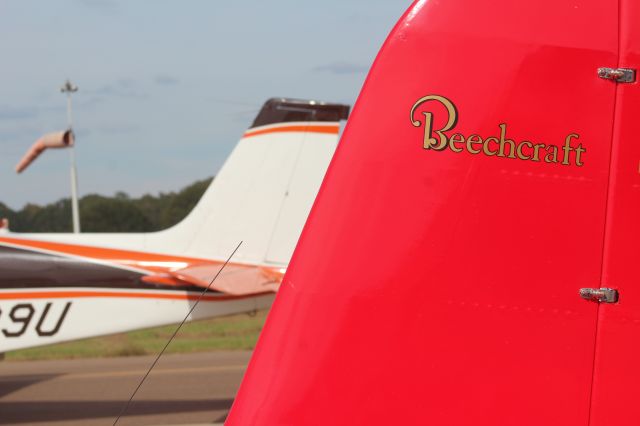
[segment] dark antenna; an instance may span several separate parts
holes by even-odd
[[[175,330],[173,334],[155,359],[148,370],[115,420],[113,426],[117,424],[120,419],[126,412],[138,391],[169,345],[175,337],[188,318],[192,313],[205,294],[218,277],[242,244],[242,240],[233,251],[213,278],[209,284],[200,295],[185,317]]]

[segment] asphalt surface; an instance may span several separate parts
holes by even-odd
[[[48,361],[0,362],[0,425],[111,425],[153,361],[154,357],[131,357],[99,359]],[[171,355],[163,356],[138,392],[127,412],[119,421],[117,425],[149,425],[223,422],[230,408],[250,356],[249,351],[234,351]]]

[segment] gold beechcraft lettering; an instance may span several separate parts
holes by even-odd
[[[535,143],[525,140],[518,142],[507,138],[507,124],[503,123],[499,124],[499,136],[482,137],[476,134],[466,136],[461,133],[444,134],[456,127],[458,120],[458,110],[452,101],[442,96],[436,95],[427,95],[417,100],[411,109],[410,116],[411,122],[414,127],[424,126],[423,148],[429,150],[442,151],[448,148],[455,153],[460,153],[466,150],[471,154],[481,154],[498,157],[533,161],[537,162],[554,163],[568,166],[574,164],[580,167],[584,165],[583,156],[586,152],[582,145],[572,146],[572,142],[579,140],[579,135],[575,133],[567,134],[563,146],[541,143]],[[445,107],[448,117],[445,125],[440,129],[433,129],[433,116],[431,112],[423,111],[424,121],[416,119],[415,114],[417,108],[429,101],[438,102]]]

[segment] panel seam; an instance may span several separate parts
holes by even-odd
[[[605,215],[604,220],[604,228],[601,251],[602,255],[599,279],[599,284],[602,285],[604,279],[605,265],[606,243],[608,234],[609,214],[609,209],[613,172],[615,143],[617,106],[620,87],[619,83],[614,83],[616,86],[614,92],[613,108],[611,122],[610,153],[604,211]],[[594,395],[595,377],[597,365],[596,363],[598,354],[598,341],[600,332],[600,304],[599,302],[596,311],[596,320],[594,336],[593,355],[591,381],[589,392],[588,426],[592,426],[592,417],[594,401]],[[617,55],[616,67],[620,66],[621,49],[622,21],[621,17],[622,13],[622,0],[617,0]]]

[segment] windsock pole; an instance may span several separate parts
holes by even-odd
[[[70,157],[71,196],[73,233],[80,233],[80,227],[79,208],[77,190],[77,176],[75,154],[75,143],[69,147]],[[68,126],[69,130],[72,130],[72,113],[71,94],[77,91],[78,87],[74,85],[68,80],[67,80],[60,90],[67,95],[67,110]]]

